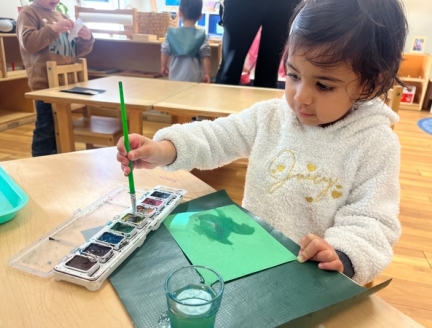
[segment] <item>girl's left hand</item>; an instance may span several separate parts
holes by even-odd
[[[85,26],[82,26],[82,27],[78,33],[78,36],[85,40],[90,40],[92,38],[92,34],[90,30]]]
[[[318,266],[320,269],[343,272],[344,267],[337,254],[334,248],[328,243],[324,239],[312,234],[309,234],[302,238],[300,245],[301,248],[297,259],[300,263],[302,263],[310,259],[314,261],[319,262]]]

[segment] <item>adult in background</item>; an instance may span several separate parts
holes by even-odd
[[[255,37],[260,27],[262,27],[259,49],[255,70],[254,86],[261,87],[277,88],[278,70],[284,47],[288,34],[288,24],[295,7],[302,1],[299,0],[224,0],[223,17],[222,17],[224,32],[222,46],[222,61],[217,74],[216,83],[225,84],[238,85],[239,84],[246,56]]]

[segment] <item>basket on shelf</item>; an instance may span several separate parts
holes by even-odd
[[[169,27],[178,27],[178,15],[167,12],[161,12],[163,13],[155,12],[138,12],[137,16],[138,24],[138,34],[150,34],[157,35],[158,38],[164,37]],[[133,26],[124,26],[125,30],[131,30]]]

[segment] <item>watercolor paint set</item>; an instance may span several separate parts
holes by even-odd
[[[119,187],[84,209],[76,211],[71,218],[13,256],[9,261],[10,265],[18,269],[43,277],[53,277],[58,281],[63,280],[83,286],[92,291],[98,290],[104,281],[134,250],[142,245],[150,232],[157,229],[164,220],[182,200],[187,191],[159,185],[152,189],[143,191],[137,189],[137,207],[135,216],[131,205],[129,190],[126,186]]]

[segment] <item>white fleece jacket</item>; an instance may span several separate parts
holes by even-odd
[[[399,181],[400,145],[390,126],[398,121],[398,116],[379,99],[362,104],[344,119],[328,127],[306,126],[301,124],[284,99],[276,99],[258,103],[238,114],[212,121],[204,121],[174,126],[161,130],[154,136],[154,140],[171,140],[177,149],[176,161],[164,169],[172,171],[180,169],[190,170],[195,167],[202,170],[217,168],[240,158],[249,158],[243,206],[263,219],[297,243],[307,234],[311,233],[322,237],[336,249],[346,254],[351,260],[355,273],[352,279],[361,284],[371,281],[392,261],[392,247],[400,237],[401,229],[398,218],[400,191]]]

